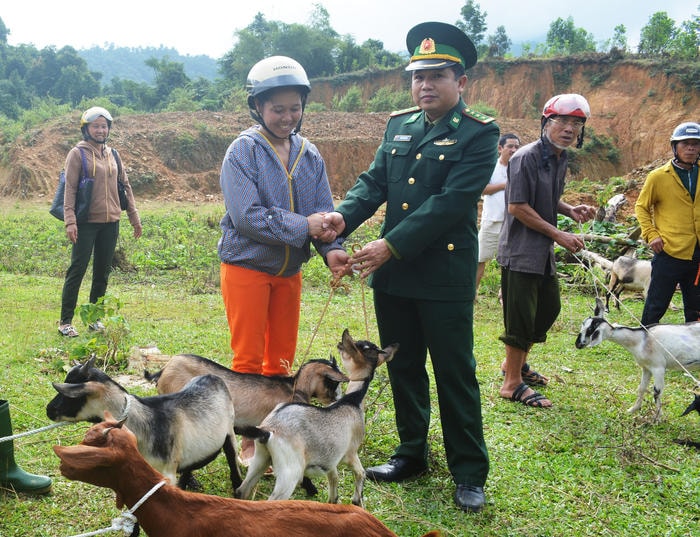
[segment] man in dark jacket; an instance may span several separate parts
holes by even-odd
[[[557,215],[562,214],[580,223],[590,220],[596,213],[595,208],[587,205],[572,206],[562,200],[568,163],[567,146],[582,146],[586,119],[590,118],[590,108],[586,99],[578,94],[563,94],[552,97],[545,103],[541,118],[541,138],[517,151],[509,161],[507,186],[505,191],[506,215],[500,238],[497,259],[502,269],[501,280],[503,303],[504,332],[499,338],[505,345],[504,380],[499,392],[502,397],[532,407],[547,408],[553,405],[547,397],[533,389],[531,385],[546,385],[548,379],[530,368],[528,357],[533,344],[546,342],[547,333],[560,313],[561,303],[554,248],[554,242],[573,253],[579,252],[584,246],[583,240],[575,234],[557,228]]]
[[[342,203],[326,217],[327,225],[346,237],[386,202],[386,214],[380,238],[367,244],[347,260],[364,277],[370,276],[381,344],[399,343],[400,349],[392,361],[388,363],[400,443],[387,464],[367,469],[367,476],[374,480],[396,482],[420,475],[428,470],[430,399],[426,358],[429,350],[435,376],[447,463],[457,487],[453,499],[464,512],[481,511],[485,501],[483,488],[490,467],[483,435],[480,394],[473,351],[473,306],[478,249],[477,234],[477,203],[494,167],[499,130],[493,119],[469,109],[461,97],[467,81],[465,70],[476,63],[476,50],[467,36],[454,26],[430,21],[413,27],[407,35],[407,47],[412,56],[407,69],[412,75],[411,91],[416,107],[391,114],[383,140],[369,169],[361,175]],[[342,267],[330,266],[337,273]]]

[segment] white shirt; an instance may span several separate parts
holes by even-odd
[[[503,222],[505,215],[505,196],[504,190],[500,190],[492,194],[483,196],[483,204],[482,209],[481,222]],[[507,166],[498,161],[495,166],[489,184],[502,184],[507,182]]]

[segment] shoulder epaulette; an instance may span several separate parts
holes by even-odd
[[[414,107],[407,108],[402,110],[394,111],[390,113],[390,117],[394,117],[411,113],[419,112],[422,109],[418,106],[414,106]]]
[[[476,111],[466,106],[462,111],[463,115],[483,124],[487,124],[495,121],[495,118],[482,113]]]

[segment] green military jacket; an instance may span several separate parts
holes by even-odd
[[[394,256],[371,276],[370,284],[374,289],[389,294],[410,298],[444,300],[471,300],[475,293],[475,272],[478,259],[477,220],[478,202],[496,164],[499,129],[493,119],[470,110],[460,98],[459,104],[426,133],[424,113],[418,107],[391,114],[382,142],[369,169],[362,173],[337,209],[344,217],[346,228],[343,234],[347,236],[386,202],[386,214],[381,234],[392,250]]]

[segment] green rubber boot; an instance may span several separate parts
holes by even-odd
[[[49,492],[51,488],[51,481],[50,477],[31,474],[26,472],[16,465],[14,458],[14,449],[12,441],[0,442],[0,487],[29,494],[39,494]],[[0,400],[0,438],[12,436],[12,429],[9,411],[9,403],[5,400]]]

